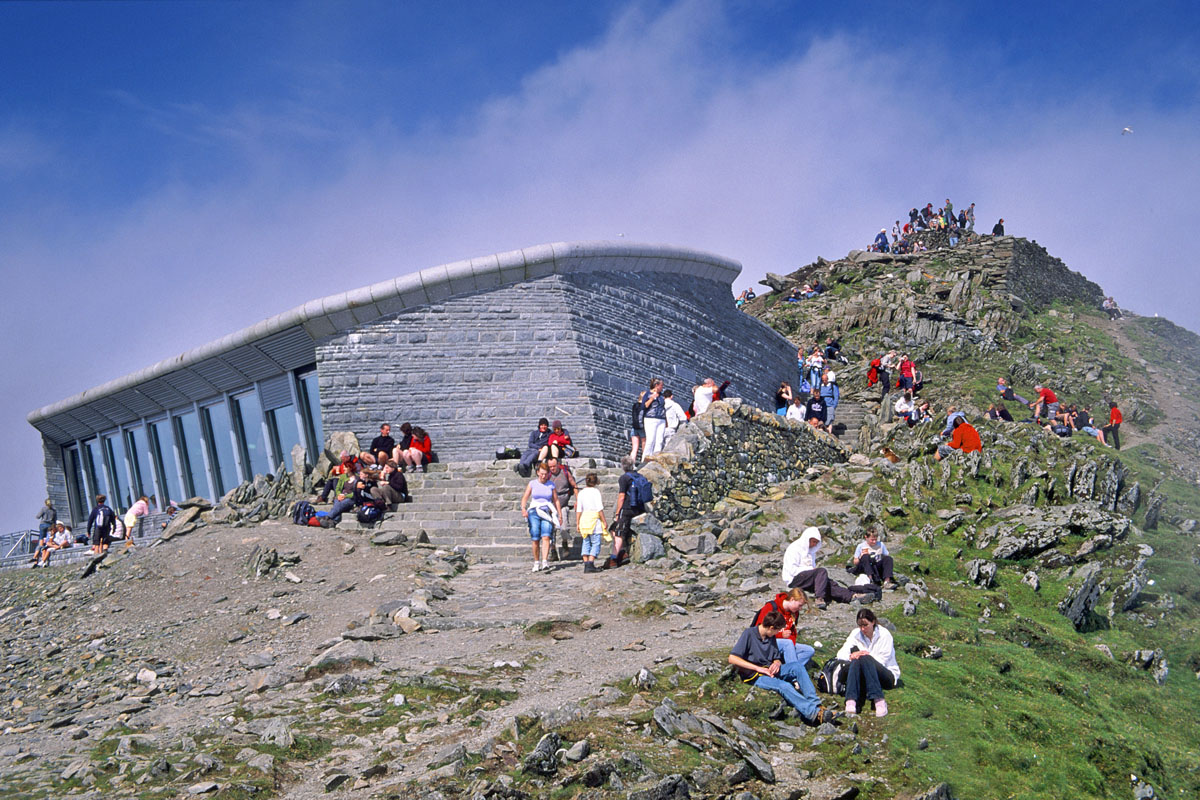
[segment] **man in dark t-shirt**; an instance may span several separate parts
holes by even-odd
[[[371,455],[375,458],[377,464],[383,465],[389,459],[393,458],[393,454],[396,444],[394,439],[390,435],[390,424],[384,422],[380,429],[380,435],[374,438],[371,443],[370,450]]]
[[[634,477],[634,459],[628,456],[620,459],[623,473],[618,480],[618,495],[616,508],[614,513],[612,555],[602,564],[601,569],[620,566],[624,559],[623,548],[629,537],[632,518],[646,511],[642,505],[635,505],[629,502],[630,490]]]
[[[761,623],[744,630],[730,652],[727,662],[735,667],[744,682],[751,683],[757,688],[778,693],[799,715],[806,724],[814,726],[831,721],[837,716],[836,712],[821,708],[815,688],[802,663],[798,661],[784,663],[775,640],[785,626],[785,620],[778,611],[770,611],[763,618]]]
[[[818,391],[814,391],[810,397],[806,404],[805,420],[816,427],[824,429],[826,421],[826,403]]]

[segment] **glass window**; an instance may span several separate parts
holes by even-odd
[[[187,412],[176,416],[177,436],[183,462],[186,493],[189,496],[204,496],[215,500],[215,493],[211,491],[202,449],[202,431],[196,412]]]
[[[181,493],[174,449],[174,436],[169,422],[164,420],[149,424],[151,452],[161,482],[160,487],[167,496],[160,499],[159,508],[165,508],[173,501],[177,502],[187,498]]]
[[[70,448],[67,452],[67,476],[71,518],[76,525],[86,517],[87,509],[91,508],[87,497],[83,469],[83,461],[78,448]]]
[[[243,449],[244,463],[248,465],[249,477],[253,475],[265,475],[271,473],[270,463],[267,452],[261,407],[256,392],[249,392],[233,398],[239,424]]]
[[[135,497],[147,496],[153,505],[159,506],[156,494],[153,468],[151,462],[151,454],[145,428],[140,426],[127,431],[129,450],[131,454],[134,480],[133,493]]]
[[[121,438],[116,435],[103,437],[104,446],[115,487],[115,496],[110,496],[109,503],[118,513],[125,513],[133,503],[126,464],[125,450]]]
[[[217,498],[238,485],[237,469],[233,446],[231,422],[226,405],[223,402],[202,408],[211,446],[210,457],[215,461],[214,470],[219,486],[214,487]]]
[[[314,371],[298,377],[298,388],[309,431],[317,448],[321,450],[324,446],[323,432],[321,418],[317,373]]]
[[[84,443],[85,453],[85,467],[95,494],[105,494],[111,498],[111,493],[107,479],[107,472],[104,466],[104,460],[99,439],[94,439]],[[95,496],[87,498],[86,506],[90,509],[95,501]]]
[[[292,448],[297,444],[303,445],[298,430],[295,409],[291,404],[267,412],[271,422],[271,431],[275,448],[279,456],[279,462],[284,464],[288,470],[292,471]]]

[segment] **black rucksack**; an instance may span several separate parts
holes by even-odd
[[[835,657],[827,661],[818,675],[816,681],[816,688],[823,693],[844,696],[846,689],[846,679],[849,669],[849,661]]]
[[[382,510],[378,505],[371,503],[366,503],[361,506],[357,513],[357,519],[359,523],[368,524],[373,524],[381,519],[382,515]]]
[[[309,501],[301,500],[296,503],[292,511],[292,523],[299,525],[307,525],[309,519],[316,515],[316,510]]]
[[[104,534],[110,533],[112,529],[115,518],[115,514],[110,507],[105,505],[97,507],[97,515],[94,524],[94,528]]]
[[[632,508],[643,507],[648,503],[653,502],[653,490],[650,481],[644,476],[637,472],[631,472],[632,480],[627,494],[627,498],[628,505]]]

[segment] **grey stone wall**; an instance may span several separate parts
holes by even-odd
[[[663,377],[685,408],[694,383],[705,377],[734,380],[733,388],[752,402],[767,405],[779,380],[795,372],[795,352],[783,337],[734,308],[727,283],[665,274],[599,271],[552,276],[461,296],[356,327],[316,346],[324,430],[353,430],[366,445],[382,421],[420,425],[429,431],[441,461],[487,458],[506,445],[523,447],[538,417],[562,419],[583,455],[616,457],[628,451],[627,431],[633,399],[652,377]]]
[[[1101,288],[1078,272],[1072,271],[1059,259],[1050,255],[1043,247],[1026,239],[1012,238],[1012,257],[1007,270],[1007,282],[1009,291],[1022,299],[1032,308],[1039,309],[1051,305],[1055,300],[1076,301],[1098,306],[1105,299]]]
[[[828,435],[815,432],[809,425],[792,421],[737,400],[713,403],[708,412],[691,420],[677,431],[662,454],[650,457],[652,462],[639,470],[655,486],[654,515],[667,524],[693,518],[709,510],[732,491],[762,492],[779,483],[800,478],[812,465],[848,462],[850,451]]]
[[[68,520],[72,517],[66,486],[66,478],[63,448],[44,435],[42,438],[44,465],[47,484],[47,495],[38,499],[38,506],[29,512],[29,524],[22,523],[24,527],[33,527],[33,516],[40,508],[41,502],[48,497],[52,502],[60,519]],[[73,520],[73,526],[78,526],[80,520]],[[89,507],[85,497],[82,506]]]

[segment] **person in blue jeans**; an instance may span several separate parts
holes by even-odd
[[[852,716],[865,709],[865,701],[873,702],[877,718],[888,715],[888,708],[883,692],[896,686],[900,677],[900,670],[896,659],[893,639],[889,630],[877,624],[876,616],[870,609],[862,608],[856,616],[856,628],[850,633],[836,657],[849,662],[846,681],[846,714]]]
[[[775,610],[767,613],[760,623],[744,630],[728,656],[728,663],[735,667],[744,681],[764,690],[778,693],[799,715],[806,724],[813,726],[832,721],[838,714],[831,709],[822,709],[815,688],[802,663],[798,661],[784,663],[776,641],[785,626],[784,616]]]
[[[550,469],[544,462],[538,465],[535,478],[529,482],[521,500],[521,511],[529,526],[534,562],[532,572],[537,572],[549,569],[549,551],[554,531],[560,524],[562,512],[554,482],[550,478]]]

